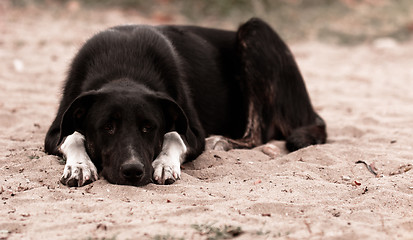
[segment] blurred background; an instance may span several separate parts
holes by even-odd
[[[0,14],[7,13],[7,9],[14,8],[30,8],[45,9],[58,12],[97,11],[111,9],[118,9],[128,14],[137,15],[150,19],[157,23],[165,24],[169,23],[192,24],[232,29],[253,16],[257,16],[267,21],[288,41],[319,40],[330,43],[350,45],[355,45],[385,38],[400,42],[408,40],[413,32],[413,1],[409,0],[154,0],[150,1],[146,0],[1,0],[0,6],[1,10]]]

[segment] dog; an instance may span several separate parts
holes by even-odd
[[[95,35],[83,45],[71,63],[57,115],[46,135],[45,142],[45,151],[50,154],[61,156],[67,160],[61,182],[68,186],[82,186],[98,179],[99,172],[109,183],[140,186],[150,183],[171,184],[180,178],[180,165],[199,156],[205,149],[206,137],[213,135],[210,148],[215,149],[251,148],[275,139],[285,139],[287,150],[292,151],[315,144],[326,143],[326,124],[313,108],[302,77],[292,54],[286,44],[270,26],[260,19],[254,18],[241,25],[236,32],[202,27],[165,25],[159,26],[135,25],[116,26]]]

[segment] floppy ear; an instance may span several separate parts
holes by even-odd
[[[167,132],[175,130],[176,131],[180,134],[185,135],[187,132],[188,124],[188,120],[186,115],[182,108],[172,99],[170,97],[163,95],[157,94],[156,96],[161,105],[164,112],[165,120],[166,124],[166,128]]]
[[[60,126],[60,136],[58,141],[58,145],[60,145],[64,137],[70,135],[76,131],[83,133],[84,131],[84,121],[88,112],[90,108],[96,100],[98,95],[96,91],[91,91],[82,94],[76,98],[66,110],[63,115],[62,120]]]

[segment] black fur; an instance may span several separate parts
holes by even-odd
[[[189,26],[119,26],[100,33],[91,38],[81,49],[71,64],[62,99],[57,115],[48,132],[45,141],[45,151],[51,154],[61,155],[58,148],[64,138],[77,130],[85,136],[87,152],[97,167],[111,183],[141,185],[149,182],[152,174],[151,163],[160,152],[164,133],[178,131],[188,148],[187,161],[196,158],[204,149],[206,136],[213,134],[226,136],[233,147],[252,147],[274,139],[287,139],[286,146],[291,151],[313,144],[325,143],[326,139],[325,123],[313,110],[304,82],[293,57],[287,46],[266,23],[258,19],[251,19],[235,32]],[[127,157],[126,148],[131,146],[139,153],[144,165],[145,177],[137,182],[132,182],[119,176],[118,169]]]

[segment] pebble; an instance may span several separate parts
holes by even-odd
[[[0,239],[7,239],[9,237],[10,231],[9,230],[1,229],[0,232]]]
[[[383,50],[390,50],[394,49],[398,47],[398,44],[396,40],[392,38],[379,38],[373,41],[373,45],[376,49]]]
[[[350,181],[351,179],[351,177],[346,175],[341,177],[343,178],[342,179],[345,181]]]
[[[13,66],[15,71],[18,72],[22,72],[24,69],[24,64],[22,60],[18,59],[14,59],[13,62]]]

